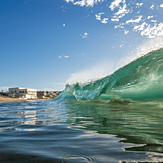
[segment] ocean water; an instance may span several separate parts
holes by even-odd
[[[163,49],[151,52],[118,69],[114,73],[103,78],[85,83],[79,83],[67,84],[65,89],[56,99],[47,101],[10,102],[6,102],[0,103],[0,162],[54,162],[77,163],[90,162],[94,163],[139,162],[163,162],[163,72]]]

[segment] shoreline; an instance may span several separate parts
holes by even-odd
[[[52,100],[50,99],[23,99],[15,98],[4,96],[0,96],[0,103],[9,102],[20,102],[33,101],[41,101]]]

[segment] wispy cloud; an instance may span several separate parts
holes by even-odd
[[[144,4],[142,3],[136,3],[136,7],[138,8],[142,6]]]
[[[144,35],[149,37],[150,38],[154,38],[155,36],[159,36],[163,35],[163,23],[162,22],[158,24],[156,24],[153,26],[149,25],[151,24],[147,25],[147,26],[143,31],[142,29],[141,35],[143,36]]]
[[[112,11],[117,7],[121,6],[120,5],[121,2],[122,4],[122,0],[114,0],[109,7]]]
[[[147,19],[149,19],[153,18],[153,16],[148,16]]]
[[[96,19],[97,20],[101,21],[101,15],[105,13],[103,12],[101,13],[99,13],[95,15]]]
[[[124,23],[120,23],[120,24],[114,27],[115,29],[120,28],[124,28]]]
[[[132,31],[139,32],[142,36],[146,36],[150,38],[154,38],[152,37],[163,35],[162,22],[158,23],[157,24],[157,20],[151,20],[149,23],[149,19],[151,19],[155,16],[151,15],[147,16],[139,15],[136,20],[132,18],[128,20],[123,19],[126,21],[124,23],[122,17],[126,16],[126,14],[130,14],[134,12],[136,13],[135,16],[141,12],[140,7],[143,7],[143,3],[136,3],[134,9],[133,3],[126,3],[126,0],[114,0],[110,3],[112,4],[108,7],[112,10],[110,11],[116,11],[113,15],[111,21],[119,22],[121,19],[121,21],[122,22],[115,26],[115,30],[117,28],[123,28],[125,29],[126,25],[130,26]],[[152,10],[154,10],[155,4],[152,4],[150,8]],[[130,30],[124,30],[124,34],[127,34],[129,31]],[[163,3],[158,6],[163,7]],[[135,11],[138,10],[139,8],[139,11]],[[118,12],[117,10],[118,8]]]
[[[103,0],[64,0],[69,3],[70,2],[71,2],[75,5],[78,5],[82,7],[85,6],[89,7],[93,7],[95,5],[93,4],[99,3],[105,1]]]
[[[100,23],[107,24],[108,20],[108,18],[101,18],[101,16],[105,13],[103,12],[101,13],[99,13],[95,15],[97,21],[98,20],[102,22]]]
[[[148,24],[145,22],[144,22],[140,25],[135,25],[133,29],[136,31],[140,31],[144,30],[144,29]]]
[[[65,58],[69,58],[69,56],[62,56]]]
[[[121,15],[122,18],[122,15],[126,14],[127,12],[128,14],[127,8],[126,10],[127,6],[124,2],[122,8],[120,5],[118,12],[115,13],[115,15]]]
[[[81,39],[87,38],[88,34],[86,31],[83,35],[81,34],[80,36],[83,38]]]
[[[153,26],[149,24],[148,24],[145,22],[144,22],[140,25],[138,25],[134,27],[134,30],[137,31],[141,32],[141,35],[144,36],[148,36],[150,38],[154,38],[155,36],[159,36],[163,35],[163,24],[162,22],[158,24],[153,25]]]
[[[119,19],[118,18],[114,19],[116,18],[112,18],[111,21],[117,21],[118,23]]]
[[[150,9],[152,9],[153,11],[154,7],[154,3],[153,5],[151,5]]]
[[[66,59],[69,58],[69,56],[63,55],[57,57],[61,59],[64,58]]]
[[[74,2],[74,0],[65,0],[67,3],[72,2]]]
[[[158,20],[152,20],[153,17],[157,18],[157,14],[148,16],[144,13],[140,11],[144,9],[147,10],[151,11],[149,10],[155,10],[159,9],[159,7],[163,8],[163,4],[154,3],[148,4],[151,6],[148,8],[145,7],[148,2],[144,1],[140,2],[121,0],[112,0],[109,5],[105,6],[108,8],[112,11],[112,15],[110,16],[111,18],[105,16],[104,12],[101,12],[95,15],[96,20],[100,21],[101,23],[106,24],[110,21],[112,21],[112,23],[116,23],[114,27],[115,29],[119,28],[124,30],[123,31],[125,35],[129,33],[131,31],[137,32],[141,34],[141,36],[146,36],[150,38],[157,36],[163,35],[162,22]],[[70,2],[74,4],[74,5],[78,5],[82,7],[84,6],[89,7],[93,7],[94,5],[95,4],[103,2],[105,0],[64,0],[69,3]],[[86,33],[80,36],[83,38],[87,38],[88,34],[89,33]],[[126,27],[127,25],[127,30],[125,29]]]
[[[108,22],[108,18],[103,18],[101,22],[104,24],[106,24]]]
[[[131,23],[139,23],[142,19],[142,15],[141,15],[136,19],[135,20],[131,19],[126,21],[126,24]]]
[[[156,23],[158,21],[156,20],[152,20],[150,21]]]
[[[129,33],[129,31],[125,30],[124,29],[124,33],[125,35]]]
[[[127,5],[125,0],[115,0],[111,3],[110,8],[113,12],[115,8],[118,8],[118,11],[113,14],[111,21],[120,21],[118,20],[124,17],[124,16],[130,12],[130,11],[131,10],[127,9]]]

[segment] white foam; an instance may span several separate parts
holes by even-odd
[[[151,39],[147,39],[139,46],[128,54],[126,57],[120,59],[119,66],[122,67],[125,65],[126,65],[135,60],[145,55],[150,52],[157,50],[161,48],[163,48],[163,36],[158,36],[160,37],[156,37]]]
[[[115,69],[114,65],[110,63],[108,64],[109,63],[105,64],[107,63],[103,64],[89,68],[86,70],[84,70],[75,74],[72,74],[68,80],[67,80],[66,84],[70,84],[69,85],[77,83],[82,84],[97,80],[106,76],[109,74],[113,73]]]

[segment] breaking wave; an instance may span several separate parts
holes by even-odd
[[[60,95],[58,98],[63,98],[74,97],[78,100],[83,100],[108,99],[116,97],[121,98],[126,98],[135,100],[154,99],[162,98],[163,96],[163,48],[160,49],[155,51],[151,52],[143,56],[142,56],[126,65],[120,68],[110,75],[107,76],[97,80],[88,82],[82,84],[78,82],[71,84],[67,84],[65,89]]]

